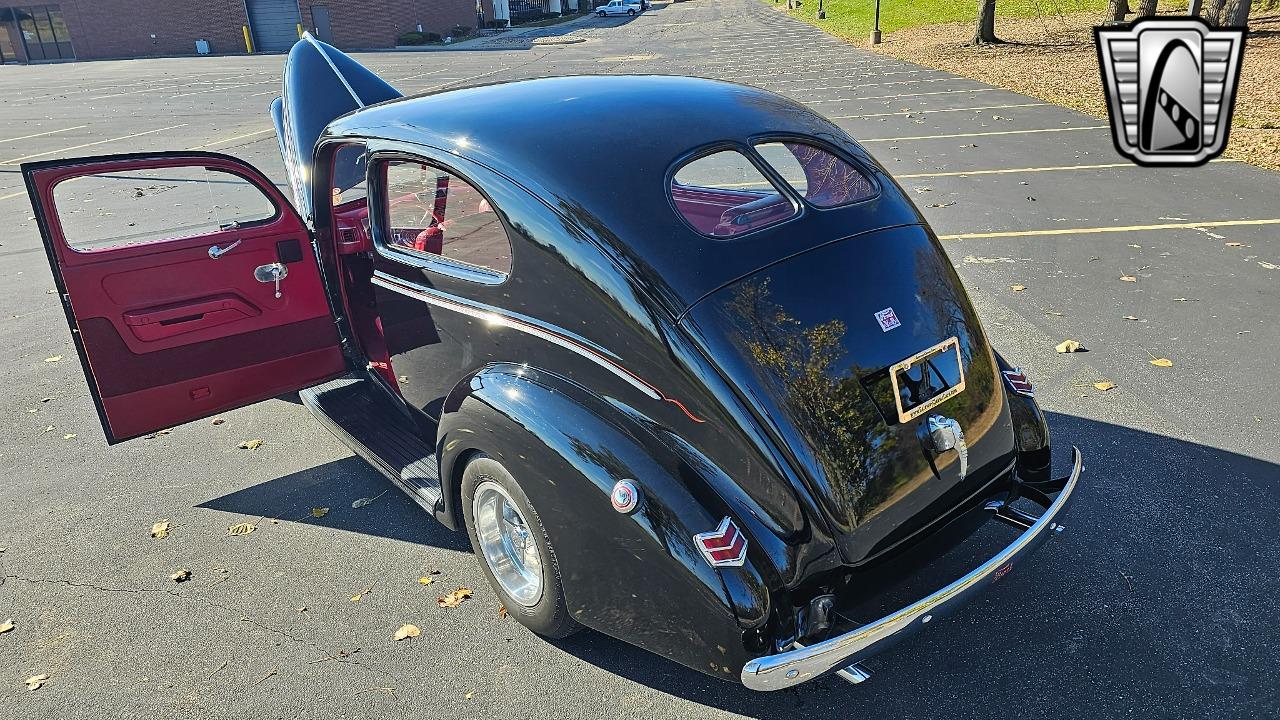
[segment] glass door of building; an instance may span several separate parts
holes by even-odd
[[[52,4],[0,8],[0,23],[5,26],[0,35],[0,52],[5,63],[20,60],[31,62],[66,59],[73,59],[75,55],[60,5]],[[21,48],[15,47],[20,42]]]

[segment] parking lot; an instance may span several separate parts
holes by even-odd
[[[638,17],[586,21],[520,38],[497,38],[450,51],[356,54],[406,95],[512,79],[583,73],[689,74],[757,85],[806,103],[857,137],[911,194],[949,250],[996,347],[1031,377],[1050,420],[1060,469],[1074,443],[1084,451],[1087,470],[1063,535],[958,615],[867,663],[874,677],[857,687],[832,678],[769,695],[722,683],[593,632],[547,643],[502,616],[464,536],[443,529],[294,404],[280,399],[107,448],[62,314],[18,167],[29,160],[154,150],[200,149],[243,157],[284,187],[285,177],[266,106],[279,90],[282,56],[132,60],[0,69],[0,376],[5,392],[0,460],[0,624],[12,616],[17,629],[0,636],[0,705],[9,717],[408,717],[592,718],[637,717],[1272,717],[1280,714],[1276,537],[1280,537],[1280,386],[1280,175],[1228,159],[1192,169],[1140,169],[1115,153],[1107,122],[967,79],[850,47],[753,0],[665,3]],[[943,560],[937,586],[959,575],[1009,536],[993,528]],[[438,608],[435,597],[465,585],[475,596],[454,609]],[[422,636],[402,643],[390,638],[403,622],[421,626]],[[628,133],[679,133],[680,117],[666,126],[624,129]],[[51,676],[41,689],[29,692],[21,681],[37,673]],[[1053,348],[1069,338],[1088,352],[1058,355]],[[171,522],[168,538],[150,537],[153,522]],[[228,536],[229,525],[255,523],[250,535]],[[193,580],[175,586],[168,575],[190,568]]]

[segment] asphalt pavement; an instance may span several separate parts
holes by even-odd
[[[687,73],[758,85],[807,103],[859,138],[913,196],[947,246],[998,348],[1031,376],[1051,423],[1060,468],[1073,443],[1085,452],[1087,470],[1065,533],[958,615],[867,663],[874,677],[857,687],[830,678],[776,694],[752,694],[590,631],[551,644],[502,617],[463,535],[447,532],[334,439],[297,404],[275,400],[110,448],[106,446],[63,318],[17,167],[24,160],[151,150],[205,149],[234,154],[285,182],[266,106],[279,90],[282,56],[134,60],[0,68],[0,378],[4,391],[0,454],[0,624],[12,616],[16,629],[0,635],[0,707],[12,718],[219,717],[341,718],[890,717],[1251,718],[1280,716],[1277,539],[1280,535],[1277,354],[1280,343],[1280,175],[1230,160],[1177,170],[1134,167],[1114,152],[1106,122],[1014,93],[849,46],[753,0],[660,4],[640,17],[597,20],[440,51],[357,55],[407,95],[483,82],[575,73]],[[1010,537],[993,526],[943,560],[939,574],[956,577]],[[435,597],[464,585],[475,595],[456,609],[438,608]],[[391,636],[403,622],[421,626],[421,637],[396,643]],[[1055,344],[1077,339],[1088,352],[1058,355]],[[151,524],[167,519],[173,528],[163,540],[150,537]],[[44,687],[29,692],[23,679],[48,673]],[[254,523],[250,535],[228,536],[229,525]],[[176,585],[168,575],[185,567],[193,579]],[[649,132],[680,132],[674,118]]]

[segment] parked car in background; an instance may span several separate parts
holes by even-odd
[[[751,690],[781,690],[830,673],[858,683],[870,675],[859,661],[943,617],[1057,534],[1083,465],[1077,450],[1067,476],[1050,475],[1050,433],[1028,379],[993,348],[953,266],[927,221],[885,169],[841,128],[800,103],[757,88],[693,77],[588,76],[500,83],[407,98],[346,55],[307,36],[291,51],[273,114],[293,202],[259,170],[229,155],[185,150],[34,162],[22,166],[62,303],[108,442],[116,443],[294,391],[325,426],[441,523],[468,534],[480,565],[509,616],[545,637],[563,637],[585,626]],[[991,519],[1015,529],[1013,539],[958,578],[938,578],[941,588],[868,619],[852,608],[885,597],[895,573],[919,573]],[[1017,671],[1016,638],[955,651],[995,670]],[[654,127],[679,115],[679,128],[616,140],[616,127]],[[1004,617],[970,616],[1000,638]]]
[[[611,0],[607,4],[599,7],[596,11],[598,16],[603,17],[610,16],[623,15],[634,16],[643,10],[642,3],[638,0]]]

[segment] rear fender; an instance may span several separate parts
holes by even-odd
[[[753,538],[753,518],[727,508],[703,477],[715,466],[692,464],[676,443],[664,443],[642,424],[642,415],[614,400],[604,400],[560,376],[515,364],[490,365],[456,388],[443,405],[437,447],[445,505],[454,525],[460,525],[460,480],[467,461],[478,452],[494,458],[508,467],[537,510],[554,547],[570,612],[582,624],[707,673],[732,680],[748,654],[742,629],[763,626],[769,613],[768,580],[772,567]],[[692,535],[713,529],[727,513],[749,537],[748,560],[742,567],[712,568],[695,547]],[[629,478],[642,492],[641,506],[630,515],[614,511],[609,498],[616,481]]]
[[[1003,372],[1014,369],[997,351],[996,358],[1002,380],[1001,384],[1010,408],[1010,414],[1014,427],[1017,449],[1017,474],[1022,480],[1037,483],[1049,481],[1051,469],[1049,428],[1045,416],[1034,398],[1011,391],[1008,382],[1003,381]]]

